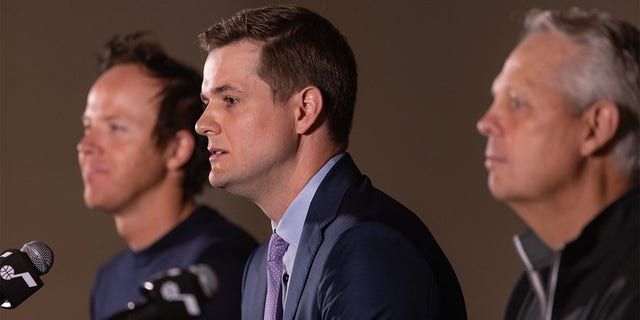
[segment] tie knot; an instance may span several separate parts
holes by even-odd
[[[288,247],[288,243],[278,235],[274,232],[270,239],[268,253],[268,260],[271,261],[277,260],[281,260],[284,254]]]

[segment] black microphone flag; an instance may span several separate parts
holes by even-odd
[[[40,275],[47,273],[53,264],[53,254],[50,248],[41,242],[35,241],[31,241],[23,246],[21,250],[11,249],[4,251],[0,256],[0,307],[7,309],[12,309],[16,307],[44,285],[43,281],[40,279]]]

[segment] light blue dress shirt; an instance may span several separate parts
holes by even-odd
[[[327,174],[337,161],[344,157],[344,152],[331,158],[310,180],[288,207],[278,225],[271,220],[272,228],[282,239],[284,239],[289,245],[283,257],[283,276],[293,275],[296,254],[307,214],[312,200],[319,186]],[[283,306],[285,305],[288,281],[283,282],[282,293],[283,302]]]

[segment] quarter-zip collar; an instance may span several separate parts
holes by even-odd
[[[556,291],[561,291],[564,283],[571,283],[574,279],[603,263],[612,251],[626,249],[611,244],[621,243],[625,246],[633,246],[633,242],[625,242],[620,239],[638,237],[638,217],[629,217],[637,213],[637,209],[640,204],[640,188],[635,188],[608,206],[584,228],[578,238],[555,252],[549,247],[530,229],[514,236],[513,240],[519,255],[523,262],[529,282],[539,304],[540,319],[551,319],[551,314],[556,296]]]

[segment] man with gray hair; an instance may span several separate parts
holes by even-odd
[[[505,319],[639,319],[639,238],[640,194],[639,190],[640,84],[639,69],[640,33],[636,27],[599,12],[588,12],[574,8],[565,12],[535,11],[529,14],[525,23],[525,36],[508,58],[492,86],[494,101],[477,125],[479,132],[487,138],[485,165],[488,171],[488,186],[493,196],[509,205],[531,229],[513,238],[526,269],[512,293],[505,315]]]

